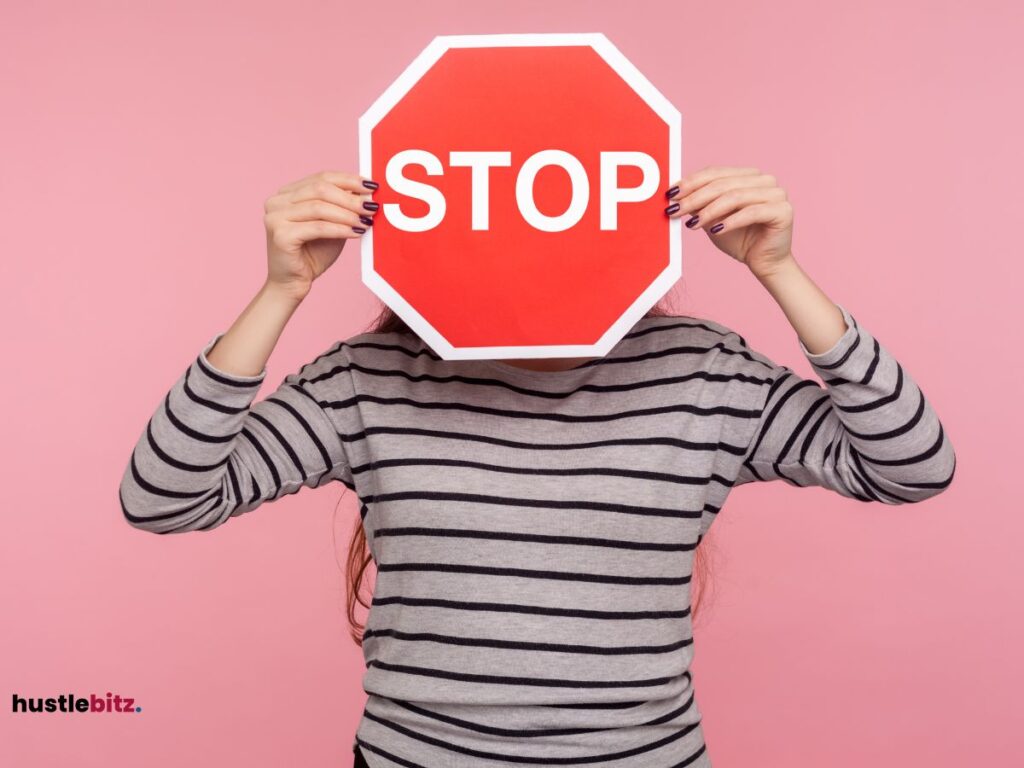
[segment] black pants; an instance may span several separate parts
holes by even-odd
[[[354,751],[354,759],[353,768],[369,768],[362,751],[357,744]]]

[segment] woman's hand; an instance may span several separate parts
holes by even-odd
[[[664,212],[671,217],[687,216],[686,225],[691,228],[698,227],[707,231],[712,242],[722,251],[744,264],[759,278],[768,276],[780,266],[792,261],[791,243],[792,239],[793,209],[784,190],[778,186],[774,176],[762,173],[758,168],[711,166],[683,177],[666,192],[669,203]]]
[[[380,185],[357,175],[333,171],[322,171],[287,185],[265,201],[264,220],[267,238],[268,266],[267,284],[298,300],[305,297],[314,281],[336,261],[347,239],[361,236],[373,223],[373,216],[380,205],[371,199],[371,193]]]

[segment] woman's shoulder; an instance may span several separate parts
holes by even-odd
[[[418,359],[432,355],[419,336],[410,331],[381,331],[365,330],[348,336],[336,343],[337,352],[348,360],[369,365],[386,361],[392,367],[407,367]]]
[[[732,348],[739,347],[746,348],[746,341],[742,336],[727,325],[705,316],[690,314],[673,313],[667,314],[645,315],[636,325],[636,336],[650,335],[654,338],[663,337],[674,341],[683,340],[691,344],[704,344],[713,345],[718,344]]]
[[[674,313],[667,315],[649,315],[641,319],[633,333],[640,346],[652,352],[675,350],[686,353],[679,356],[684,367],[708,370],[718,370],[723,373],[747,372],[763,368],[766,359],[755,350],[750,348],[744,336],[725,323],[703,315]]]

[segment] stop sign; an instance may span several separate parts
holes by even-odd
[[[381,184],[374,197],[382,206],[361,242],[362,280],[444,359],[603,356],[681,276],[681,219],[664,216],[664,189],[681,175],[681,118],[679,113],[603,34],[447,35],[435,38],[359,120],[360,174]]]

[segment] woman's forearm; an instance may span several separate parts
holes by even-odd
[[[217,342],[207,356],[208,361],[219,370],[238,376],[257,376],[261,374],[287,323],[302,300],[283,291],[272,283],[266,282],[236,320]]]
[[[831,349],[847,330],[845,321],[839,308],[811,279],[802,269],[793,257],[774,266],[769,274],[756,274],[757,278],[779,305],[806,348],[813,354],[820,354]]]

